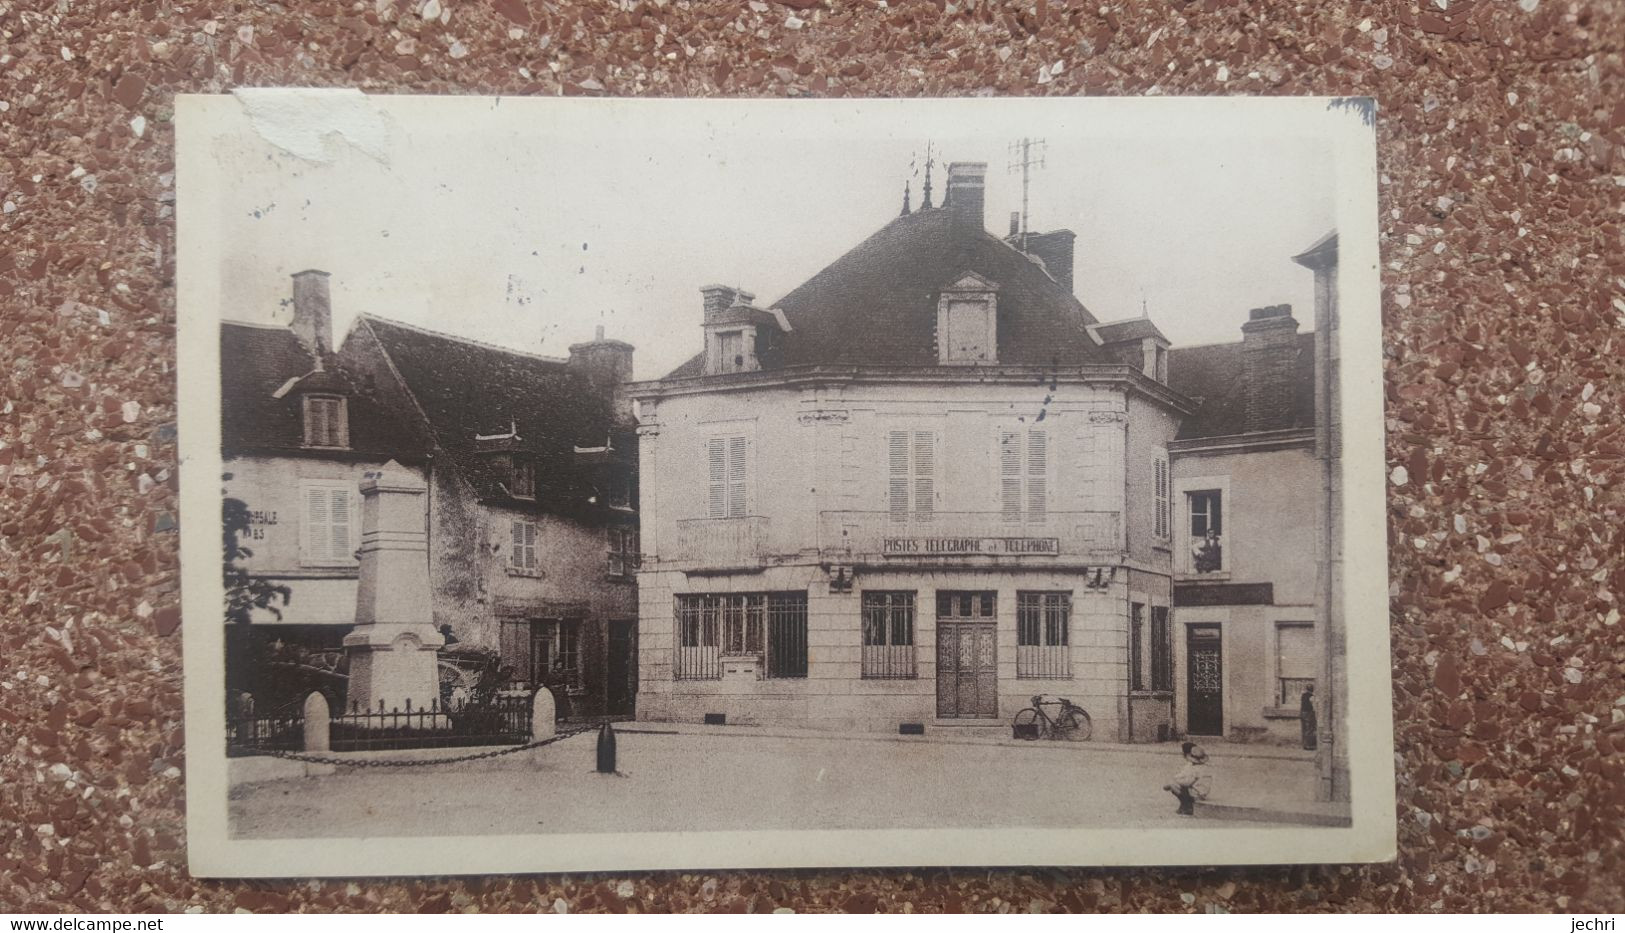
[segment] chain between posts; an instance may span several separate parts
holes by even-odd
[[[309,763],[351,767],[391,768],[442,765],[494,758],[542,747],[599,728],[595,723],[562,731],[550,737],[523,745],[474,754],[446,758],[428,759],[359,759],[272,750],[266,753],[273,757]]]

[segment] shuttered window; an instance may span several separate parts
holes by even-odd
[[[303,510],[301,526],[301,563],[313,565],[346,565],[355,563],[356,537],[358,526],[355,493],[348,484],[330,483],[326,484],[306,484],[303,488]]]
[[[1158,449],[1154,457],[1154,537],[1166,541],[1171,535],[1171,488],[1168,459],[1166,452]]]
[[[889,465],[888,510],[893,521],[930,521],[935,511],[935,472],[936,432],[896,430],[888,432],[888,457]]]
[[[349,446],[346,399],[339,396],[306,395],[303,399],[304,405],[304,445],[311,447],[345,448]]]
[[[1173,691],[1173,654],[1172,637],[1168,606],[1153,606],[1151,635],[1152,641],[1151,666],[1151,689],[1155,691]]]
[[[707,456],[709,477],[708,500],[708,518],[738,518],[747,516],[748,462],[748,439],[743,436],[709,438],[707,445]]]
[[[1048,486],[1048,457],[1047,430],[1028,427],[1024,429],[1002,429],[998,434],[1000,474],[1001,513],[1005,521],[1044,522],[1047,518]]]
[[[533,571],[538,568],[537,547],[536,548],[537,526],[534,522],[516,520],[512,522],[511,564],[516,570]]]

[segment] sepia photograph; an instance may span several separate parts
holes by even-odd
[[[1381,861],[1395,845],[1373,101],[1367,98],[702,101],[391,97],[295,88],[178,99],[177,188],[189,863],[199,876],[375,875],[660,868],[909,865],[1166,865]]]

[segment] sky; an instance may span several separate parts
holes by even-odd
[[[433,108],[387,105],[369,134],[314,131],[303,149],[269,123],[224,122],[211,128],[208,144],[225,184],[212,205],[187,208],[215,214],[222,319],[286,322],[291,273],[312,267],[329,271],[338,337],[361,311],[532,352],[560,356],[603,324],[607,335],[636,345],[635,376],[656,379],[702,346],[700,286],[715,282],[744,287],[766,307],[898,215],[906,180],[919,206],[927,142],[938,160],[932,178],[939,203],[949,161],[987,162],[986,224],[1000,235],[1021,203],[1021,174],[1010,170],[1010,143],[1024,134],[1043,138],[1043,165],[1030,171],[1030,230],[1071,229],[1076,233],[1075,293],[1100,321],[1149,314],[1176,346],[1237,340],[1249,308],[1290,303],[1305,331],[1312,325],[1312,276],[1289,259],[1334,227],[1330,144],[1277,120],[1270,135],[1160,121],[1096,120],[1099,106],[1083,107],[1080,119],[958,119],[927,106],[921,119],[848,115],[828,101],[807,120],[763,119],[746,107],[715,120],[695,102],[661,111],[571,110],[567,120],[528,101],[439,100]]]

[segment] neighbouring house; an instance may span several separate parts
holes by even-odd
[[[721,285],[703,287],[703,350],[666,377],[631,387],[639,406],[643,564],[639,574],[639,719],[779,723],[839,729],[1007,727],[1034,695],[1066,696],[1089,710],[1097,739],[1152,742],[1175,732],[1177,653],[1171,619],[1177,531],[1169,450],[1193,404],[1170,385],[1168,342],[1148,319],[1102,324],[1074,297],[1072,232],[994,234],[984,228],[983,163],[951,164],[944,204],[904,212],[779,301],[762,307],[749,292]]]
[[[495,650],[517,684],[555,688],[563,715],[631,714],[636,686],[637,453],[630,402],[624,391],[632,366],[632,346],[602,337],[572,346],[566,359],[511,350],[366,314],[357,317],[337,351],[323,350],[330,361],[276,398],[269,374],[246,381],[235,370],[264,368],[262,345],[331,347],[326,274],[307,271],[295,276],[294,324],[285,328],[224,324],[222,367],[226,402],[228,493],[273,516],[248,568],[295,590],[283,620],[256,619],[253,628],[310,624],[313,643],[336,646],[354,620],[358,486],[362,475],[391,458],[419,472],[429,488],[424,507],[434,623],[459,643]],[[285,437],[317,436],[332,443],[283,451],[268,461],[247,438],[253,431],[229,427],[243,412],[280,426]],[[281,368],[302,366],[286,348]],[[304,436],[284,424],[304,418]]]

